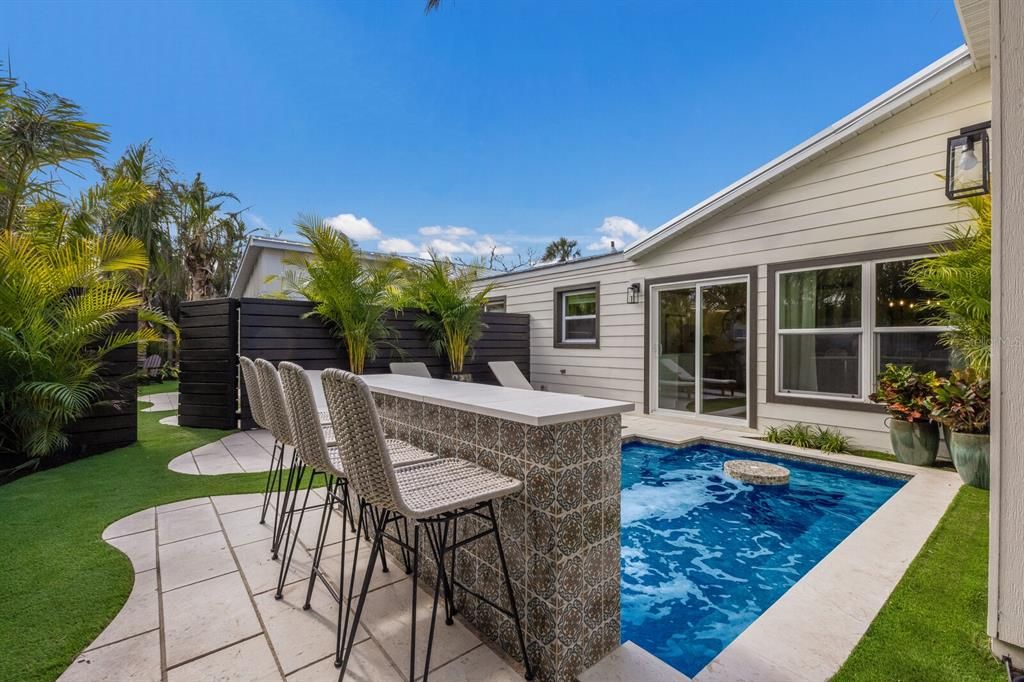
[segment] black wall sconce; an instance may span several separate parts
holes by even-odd
[[[947,139],[945,191],[947,198],[953,200],[990,193],[990,151],[988,130],[991,126],[991,121],[962,128],[959,135]]]
[[[629,304],[635,304],[639,302],[641,287],[639,283],[634,282],[629,285],[626,294],[626,302]]]

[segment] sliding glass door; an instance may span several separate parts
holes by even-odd
[[[652,390],[655,411],[677,412],[710,417],[746,420],[748,412],[748,283],[745,278],[653,287],[652,306]]]

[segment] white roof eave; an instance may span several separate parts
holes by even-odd
[[[663,224],[646,237],[626,247],[624,253],[627,259],[636,260],[663,242],[682,233],[782,176],[889,117],[915,101],[975,69],[968,48],[964,45],[951,52],[824,130]]]

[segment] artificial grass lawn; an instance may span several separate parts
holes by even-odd
[[[178,391],[178,380],[172,380],[159,383],[141,384],[138,385],[138,396],[143,396],[152,394]]]
[[[32,475],[0,488],[0,518],[4,524],[2,569],[0,573],[0,680],[54,680],[81,649],[93,640],[121,609],[132,587],[133,569],[127,557],[100,538],[104,527],[126,515],[160,504],[201,496],[262,491],[265,474],[194,476],[172,473],[165,467],[172,457],[224,436],[230,432],[163,426],[157,421],[168,413],[140,413],[138,444]],[[872,625],[834,681],[847,682],[933,679],[1000,681],[1001,669],[989,654],[985,629],[987,586],[988,493],[964,487]],[[170,382],[139,387],[152,393],[174,390]]]
[[[202,430],[160,425],[157,421],[168,413],[139,413],[139,441],[133,445],[28,476],[0,488],[0,516],[3,540],[0,579],[0,680],[55,680],[72,661],[75,655],[98,635],[122,607],[133,585],[133,567],[126,556],[100,538],[103,530],[113,522],[132,513],[161,504],[200,496],[263,491],[266,474],[199,476],[178,474],[167,470],[167,463],[175,456],[227,435],[230,431]],[[165,384],[141,388],[159,387],[154,392],[176,390]]]
[[[893,682],[903,680],[944,680],[997,682],[1005,679],[1005,674],[990,653],[986,629],[987,595],[988,511],[989,493],[965,485],[954,499],[946,513],[852,654],[832,682]]]

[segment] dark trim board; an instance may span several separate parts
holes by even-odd
[[[838,409],[879,414],[885,414],[884,406],[871,403],[848,400],[839,400],[781,393],[776,392],[775,378],[776,370],[776,281],[778,272],[794,269],[826,267],[857,263],[868,261],[904,257],[909,258],[929,255],[937,244],[927,244],[916,246],[891,248],[793,261],[774,263],[767,265],[767,346],[766,369],[766,399],[768,403],[830,409]]]
[[[643,381],[644,399],[644,414],[650,414],[651,334],[651,319],[653,304],[651,297],[651,288],[655,286],[678,283],[699,282],[721,278],[746,276],[748,280],[747,313],[748,322],[747,345],[747,365],[748,381],[747,385],[748,405],[747,424],[749,428],[757,429],[757,418],[758,388],[757,384],[758,294],[758,266],[753,267],[693,273],[644,279],[644,310],[644,377]],[[695,414],[694,419],[702,418]]]
[[[553,319],[554,323],[553,336],[553,347],[563,349],[600,349],[601,296],[600,291],[601,285],[598,281],[560,287],[556,287],[553,291]],[[562,321],[562,294],[580,291],[585,291],[593,288],[595,292],[595,339],[593,343],[567,343],[562,340],[561,335],[563,326]]]

